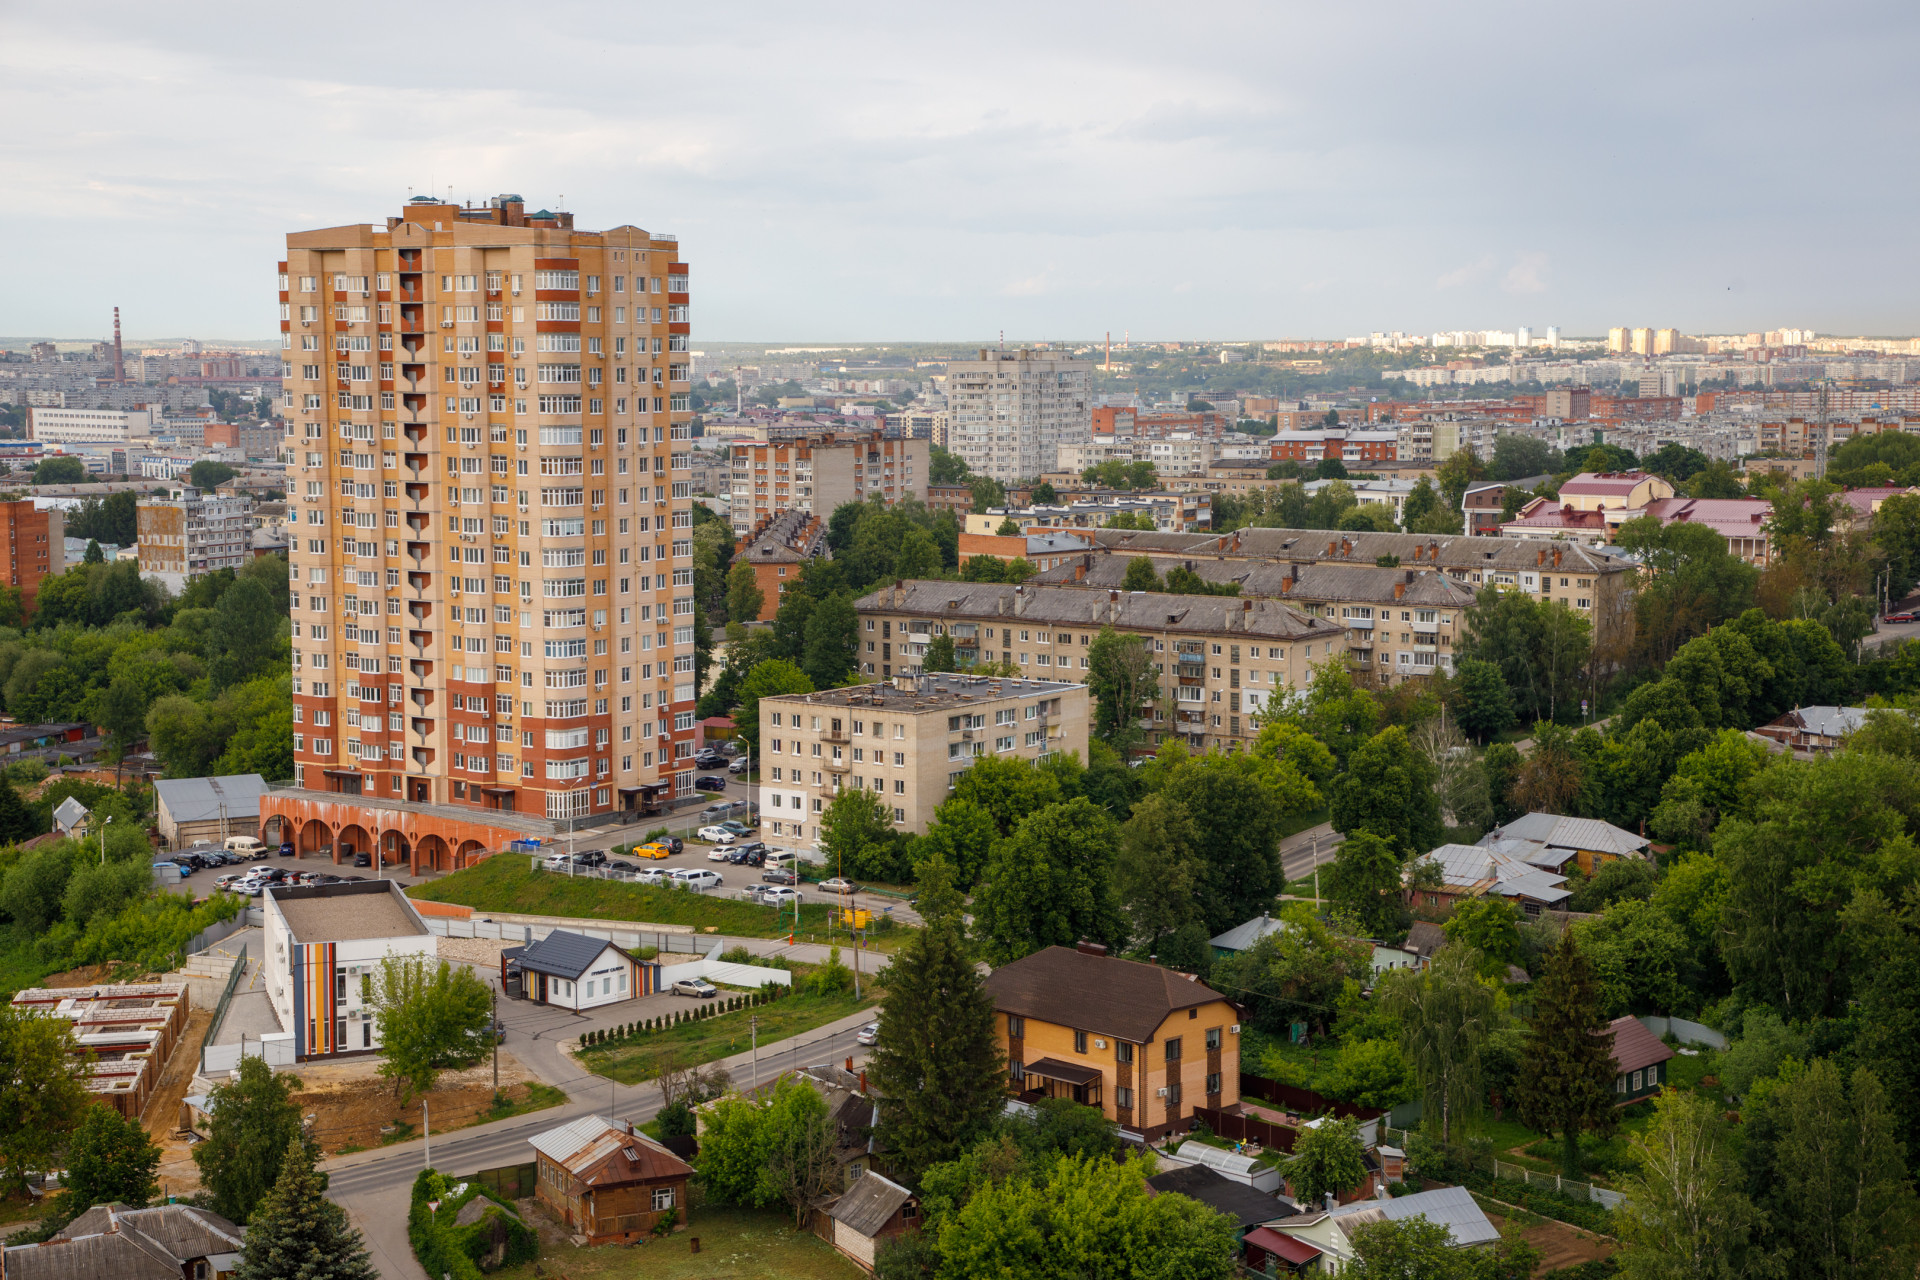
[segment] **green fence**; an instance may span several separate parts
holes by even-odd
[[[534,1195],[536,1187],[537,1166],[534,1162],[482,1170],[456,1180],[476,1183],[495,1199],[505,1203]]]

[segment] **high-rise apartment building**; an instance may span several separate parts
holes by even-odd
[[[1032,478],[1058,469],[1058,445],[1090,439],[1092,430],[1091,374],[1093,363],[1032,350],[1003,351],[982,349],[977,360],[953,361],[948,367],[949,448],[963,458],[972,471],[1005,482]]]
[[[64,516],[59,509],[37,510],[31,498],[0,503],[0,518],[5,524],[0,530],[0,557],[4,557],[5,571],[0,576],[0,583],[19,589],[24,611],[31,615],[43,578],[64,572]]]
[[[140,499],[137,504],[137,544],[141,575],[158,578],[177,594],[187,582],[221,569],[236,570],[252,558],[250,500],[240,496],[225,496],[186,487],[174,489],[164,496]]]
[[[415,197],[396,218],[289,234],[279,285],[285,358],[296,790],[262,802],[300,849],[377,847],[387,859],[443,869],[554,820],[590,820],[692,792],[695,674],[691,539],[688,272],[674,237],[627,226],[581,231],[570,213],[528,212],[517,195],[474,208]]]
[[[836,507],[848,502],[865,502],[877,496],[889,504],[910,498],[925,501],[931,444],[926,438],[888,438],[876,429],[814,433],[732,445],[731,522],[736,537],[746,536],[757,523],[783,511],[807,511],[825,522]]]

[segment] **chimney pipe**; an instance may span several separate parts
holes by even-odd
[[[1397,582],[1393,584],[1393,594],[1395,600],[1403,599],[1406,588],[1406,582]]]

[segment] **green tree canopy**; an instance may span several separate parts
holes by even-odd
[[[209,1095],[211,1120],[207,1139],[191,1150],[214,1211],[237,1223],[246,1223],[280,1177],[291,1148],[303,1148],[309,1158],[313,1154],[302,1131],[300,1109],[292,1095],[303,1083],[295,1076],[276,1073],[260,1057],[244,1056],[228,1082],[214,1086]]]

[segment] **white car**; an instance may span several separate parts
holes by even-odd
[[[714,844],[727,845],[733,843],[736,838],[736,833],[722,826],[707,826],[699,829],[697,833],[697,839]]]
[[[875,1022],[868,1024],[860,1029],[856,1035],[856,1043],[862,1046],[871,1046],[876,1045],[879,1031],[879,1024]]]
[[[700,868],[676,868],[667,872],[670,883],[690,888],[701,889],[720,887],[724,882],[719,874],[711,870]]]
[[[760,892],[760,899],[763,903],[777,907],[788,906],[802,898],[798,889],[788,886],[769,885],[762,888]]]
[[[725,862],[729,860],[729,849],[724,845],[717,845],[707,854],[707,860],[713,862]]]
[[[657,885],[666,882],[669,876],[668,869],[653,867],[639,871],[633,878],[637,883],[645,885]]]

